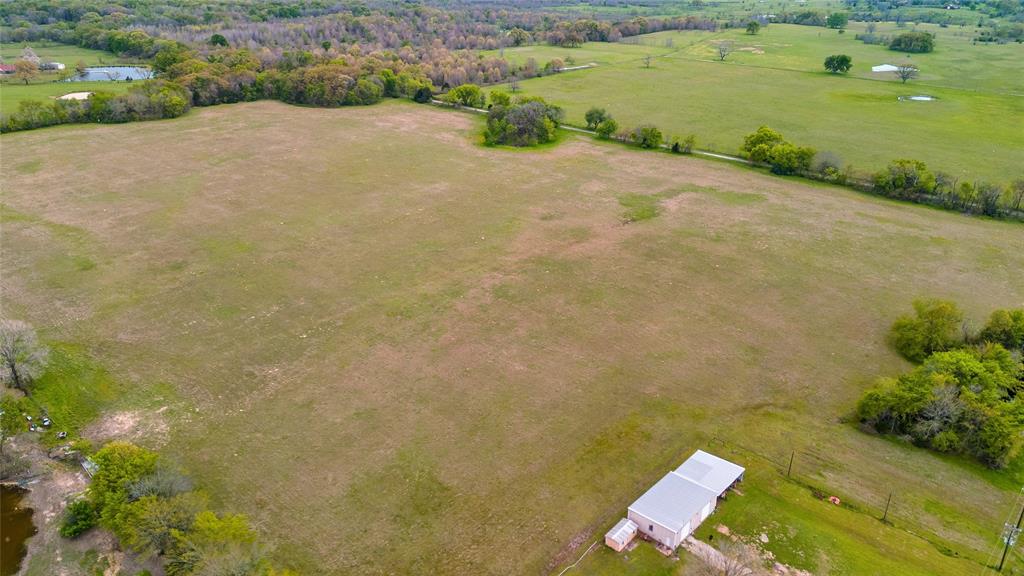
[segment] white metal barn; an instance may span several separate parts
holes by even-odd
[[[669,473],[647,491],[628,508],[627,518],[638,526],[639,532],[673,550],[688,536],[714,511],[719,497],[737,481],[742,479],[745,469],[733,463],[699,450],[677,469]]]

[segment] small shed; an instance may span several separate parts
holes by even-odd
[[[605,536],[605,544],[617,552],[621,552],[634,538],[638,532],[638,528],[637,524],[626,518],[622,518]]]
[[[639,532],[673,550],[696,529],[698,525],[712,513],[717,503],[718,493],[686,478],[673,471],[669,473],[653,486],[629,507],[627,517],[638,525]]]
[[[872,72],[894,72],[898,70],[897,66],[889,64],[883,64],[877,65],[872,67]]]
[[[735,483],[742,480],[745,469],[738,465],[698,449],[694,454],[676,469],[676,473],[713,491],[720,497]]]

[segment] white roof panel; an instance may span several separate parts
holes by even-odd
[[[703,451],[699,449],[674,472],[683,477],[691,480],[715,492],[717,496],[725,492],[746,471],[743,467]]]
[[[632,521],[626,518],[622,518],[606,535],[606,538],[610,538],[615,541],[623,544],[627,542],[632,534],[633,534],[638,530],[638,526]]]
[[[718,495],[711,490],[673,472],[670,472],[631,505],[630,510],[674,532],[679,532],[688,521],[708,503],[713,501]]]

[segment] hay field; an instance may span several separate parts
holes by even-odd
[[[909,574],[976,574],[993,545],[1020,478],[1015,471],[997,474],[862,433],[841,420],[875,376],[907,368],[883,343],[888,324],[920,295],[957,299],[978,322],[993,308],[1024,305],[1024,229],[1018,224],[982,220],[766,175],[723,163],[638,151],[570,135],[558,146],[535,151],[489,149],[476,145],[480,118],[396,101],[366,108],[314,109],[260,102],[198,109],[178,120],[106,126],[74,126],[3,135],[0,286],[6,315],[30,320],[48,340],[77,345],[136,397],[160,394],[149,417],[165,420],[166,435],[149,441],[190,470],[220,508],[249,514],[282,561],[312,574],[538,574],[574,559],[580,545],[603,533],[639,493],[698,447],[713,447],[751,467],[745,498],[729,500],[721,515],[735,531],[757,536],[769,516],[779,525],[767,547],[794,564],[824,574],[864,574],[863,566]],[[774,469],[797,449],[799,478],[861,505],[863,512],[828,507]],[[646,221],[623,225],[623,213],[637,195],[658,195],[659,214]],[[869,516],[893,486],[901,487],[895,527],[884,526]],[[617,572],[600,555],[593,571]]]

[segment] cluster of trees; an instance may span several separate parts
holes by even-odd
[[[872,184],[875,192],[888,197],[920,203],[926,203],[964,212],[996,217],[1019,215],[1024,201],[1024,179],[1018,179],[1003,187],[985,182],[960,182],[957,178],[941,172],[932,173],[923,162],[910,159],[900,159],[892,162],[884,169],[874,175]]]
[[[491,104],[488,114],[484,138],[488,145],[507,145],[520,147],[533,146],[553,141],[556,137],[558,126],[564,118],[564,113],[561,108],[547,103],[539,97],[518,97],[514,99],[505,92],[495,91],[490,94]]]
[[[144,556],[159,558],[168,576],[215,574],[234,574],[250,576],[285,576],[291,572],[275,570],[267,558],[267,553],[243,515],[219,515],[209,510],[206,495],[193,489],[191,480],[158,458],[157,454],[126,442],[111,442],[95,453],[92,458],[98,469],[92,478],[85,497],[68,506],[60,531],[63,536],[73,539],[97,525],[110,530],[124,547]]]
[[[594,107],[585,112],[585,118],[587,129],[595,131],[600,139],[608,139],[614,136],[617,132],[619,127],[617,122],[605,109]]]
[[[361,54],[357,48],[330,59],[303,51],[286,52],[270,67],[246,49],[219,48],[201,53],[177,42],[163,43],[151,60],[162,79],[138,83],[125,94],[115,95],[99,90],[84,101],[24,101],[17,112],[0,119],[0,131],[7,132],[66,123],[89,122],[121,122],[178,117],[192,107],[263,99],[275,99],[292,103],[324,107],[373,104],[387,97],[406,97],[427,101],[434,87],[418,65],[408,64],[399,58],[382,53]]]
[[[93,92],[87,100],[22,101],[15,113],[0,118],[0,132],[11,132],[69,123],[117,123],[178,117],[190,109],[193,95],[179,83],[156,80],[133,85],[126,93],[118,94],[102,91]]]
[[[766,126],[761,126],[757,131],[745,137],[741,152],[743,156],[756,163],[769,165],[773,173],[785,175],[807,173],[811,168],[811,164],[816,152],[813,148],[797,146],[785,140],[782,134]]]
[[[816,26],[827,27],[835,29],[843,29],[847,24],[850,16],[844,12],[825,13],[814,10],[804,10],[797,12],[786,12],[776,15],[772,22],[812,26]]]
[[[995,311],[981,331],[975,334],[964,326],[962,313],[955,303],[941,300],[914,301],[915,314],[899,317],[890,330],[890,342],[901,355],[919,366],[895,378],[883,378],[861,398],[856,408],[861,422],[878,432],[905,435],[917,444],[939,451],[969,455],[994,468],[1004,467],[1019,453],[1024,427],[1024,402],[1016,396],[1024,385],[1024,365],[1020,362],[1024,349],[1024,309]]]
[[[889,45],[889,49],[897,51],[912,53],[925,53],[933,51],[934,47],[934,36],[928,32],[918,31],[909,31],[901,34],[892,39]]]

